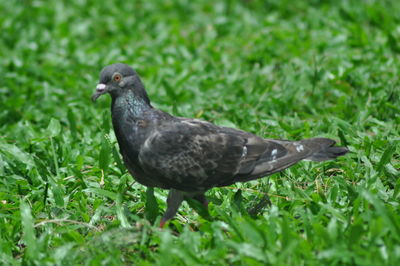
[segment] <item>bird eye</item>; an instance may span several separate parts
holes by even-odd
[[[119,82],[122,78],[120,74],[115,74],[113,78],[114,81]]]

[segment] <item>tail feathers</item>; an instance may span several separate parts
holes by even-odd
[[[348,148],[334,146],[336,142],[333,140],[326,138],[312,138],[299,141],[276,140],[266,139],[266,146],[264,145],[262,150],[262,154],[258,154],[259,150],[254,150],[257,156],[249,157],[249,161],[245,161],[238,173],[235,181],[243,182],[252,180],[281,171],[289,167],[302,160],[320,161],[331,160],[348,152]],[[252,149],[248,148],[248,154],[252,153]]]
[[[345,147],[342,147],[334,146],[336,142],[330,139],[324,138],[313,138],[311,139],[304,140],[299,142],[304,145],[314,152],[309,156],[304,160],[318,161],[321,161],[332,160],[339,156],[345,155],[349,150]]]

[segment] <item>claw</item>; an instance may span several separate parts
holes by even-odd
[[[160,229],[164,228],[166,221],[163,219],[160,220],[159,228],[162,228]]]
[[[184,196],[183,192],[173,189],[171,189],[168,195],[167,202],[167,209],[160,221],[160,228],[163,228],[166,222],[174,217],[176,213],[184,198]]]

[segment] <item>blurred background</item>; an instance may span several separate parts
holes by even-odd
[[[0,1],[0,229],[0,261],[6,264],[24,263],[99,264],[159,263],[202,264],[302,264],[309,262],[362,264],[381,263],[395,265],[399,260],[399,143],[400,0],[370,0],[362,1],[330,0],[291,1],[287,0],[163,1],[94,1],[90,0],[46,1]],[[317,136],[335,138],[353,152],[344,159],[322,165],[302,164],[272,178],[210,191],[210,213],[217,221],[206,221],[185,204],[181,211],[182,215],[172,222],[172,230],[158,231],[153,225],[165,205],[166,191],[156,190],[153,198],[127,174],[120,160],[110,120],[110,100],[102,97],[94,105],[90,100],[103,66],[120,61],[134,67],[141,77],[154,106],[175,115],[205,119],[220,125],[235,127],[269,138],[297,139]],[[272,207],[268,207],[263,192],[271,193]]]

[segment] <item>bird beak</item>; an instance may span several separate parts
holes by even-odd
[[[105,94],[107,91],[107,86],[104,84],[101,83],[96,86],[96,91],[92,96],[91,98],[94,103],[97,99],[99,97],[103,94]]]

